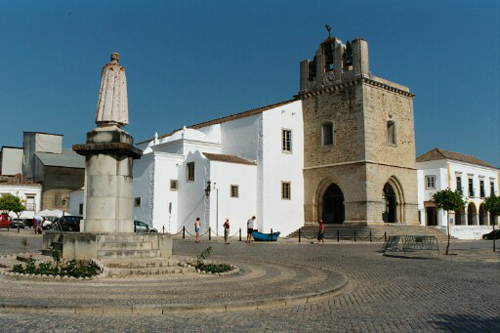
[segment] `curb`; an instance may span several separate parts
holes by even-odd
[[[266,299],[244,302],[239,302],[217,303],[203,305],[189,304],[163,305],[134,305],[125,307],[91,306],[33,306],[29,305],[4,303],[0,304],[0,308],[5,310],[18,312],[41,313],[66,314],[89,314],[112,315],[129,315],[134,314],[157,315],[162,315],[191,312],[197,313],[226,312],[256,310],[281,308],[285,307],[309,304],[321,301],[351,292],[354,288],[353,283],[342,272],[343,280],[336,287],[323,291],[295,296],[291,296],[272,299]]]

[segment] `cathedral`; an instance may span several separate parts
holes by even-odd
[[[259,232],[279,231],[286,235],[303,226],[321,220],[328,224],[367,225],[390,223],[418,225],[417,188],[413,103],[413,97],[408,88],[372,75],[369,66],[368,43],[361,38],[344,43],[336,37],[329,37],[320,44],[312,59],[300,62],[300,90],[292,99],[278,103],[193,125],[137,143],[144,153],[142,158],[134,162],[134,217],[162,230],[175,233],[185,227],[188,232],[193,232],[195,218],[200,217],[202,224],[202,233],[209,229],[220,236],[225,219],[229,219],[233,231],[246,229],[246,220],[255,215]]]

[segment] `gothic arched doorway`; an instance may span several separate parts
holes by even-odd
[[[345,214],[344,197],[340,187],[335,184],[331,184],[326,191],[323,197],[323,201],[322,218],[325,223],[330,224],[339,224],[343,223],[345,218]]]
[[[388,183],[384,184],[383,193],[384,208],[383,217],[383,221],[386,223],[393,223],[397,222],[397,207],[398,203],[396,194],[392,186]]]

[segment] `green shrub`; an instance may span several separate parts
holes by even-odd
[[[210,256],[212,249],[211,245],[197,256],[197,262],[191,266],[193,266],[201,271],[207,272],[210,273],[223,273],[231,270],[233,268],[229,265],[225,264],[205,264],[205,260]]]
[[[57,276],[66,276],[78,278],[83,277],[91,277],[100,274],[101,270],[95,262],[91,261],[88,265],[82,261],[71,260],[67,264],[59,266],[57,260],[55,267],[52,262],[42,262],[37,266],[33,258],[29,258],[24,268],[22,264],[13,266],[12,272],[16,273],[48,275]]]

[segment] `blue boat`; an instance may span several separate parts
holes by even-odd
[[[267,233],[261,233],[257,231],[253,231],[252,234],[253,237],[255,241],[277,241],[280,234],[280,232],[276,232],[265,234]]]

